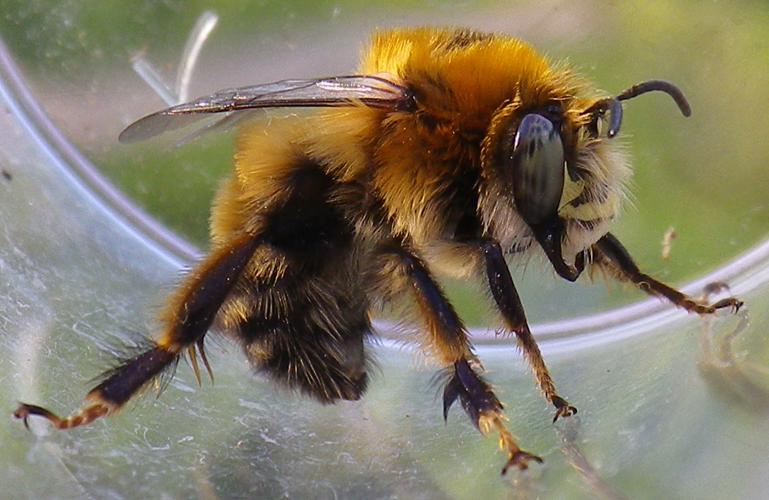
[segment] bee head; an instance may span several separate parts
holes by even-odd
[[[560,203],[563,197],[567,174],[567,146],[571,141],[564,139],[564,115],[559,104],[550,104],[513,115],[502,134],[497,157],[497,162],[505,184],[509,186],[513,204],[518,214],[542,248],[558,274],[570,280],[577,279],[584,263],[583,258],[573,266],[567,264],[563,256],[561,243],[565,227],[564,220],[559,214]]]
[[[634,86],[615,97],[593,100],[568,97],[551,98],[541,103],[526,103],[518,96],[496,113],[483,146],[483,166],[480,208],[487,232],[509,248],[527,248],[534,240],[541,246],[556,272],[565,279],[574,281],[584,269],[585,251],[608,231],[610,224],[618,213],[625,182],[629,176],[629,168],[622,149],[611,140],[619,133],[622,120],[622,101],[653,90],[663,91],[672,96],[685,116],[690,114],[689,106],[680,90],[668,82],[650,81]],[[604,122],[608,125],[605,134],[601,129]]]

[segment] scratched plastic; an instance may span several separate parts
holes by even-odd
[[[724,314],[704,321],[631,291],[622,291],[627,305],[583,305],[604,292],[579,293],[579,287],[535,289],[544,274],[535,266],[526,271],[530,292],[524,292],[535,318],[549,318],[553,305],[536,306],[553,294],[562,303],[575,294],[583,297],[553,322],[538,322],[533,328],[561,392],[579,409],[579,416],[552,424],[552,411],[536,391],[533,379],[516,349],[484,327],[474,330],[480,356],[505,405],[511,426],[525,448],[542,456],[545,464],[501,479],[498,473],[505,459],[493,439],[483,439],[456,407],[444,425],[434,368],[392,338],[385,322],[380,324],[383,340],[373,347],[378,366],[365,399],[326,407],[281,390],[253,374],[236,346],[221,342],[209,349],[217,381],[197,387],[191,369],[181,362],[174,380],[158,400],[150,394],[113,417],[70,432],[52,432],[44,422],[32,421],[32,433],[9,417],[18,400],[41,403],[62,414],[74,408],[119,347],[132,344],[153,331],[153,311],[197,250],[139,211],[93,169],[88,141],[61,130],[38,105],[38,97],[5,46],[0,46],[0,341],[0,411],[8,415],[0,429],[0,482],[3,498],[277,498],[502,498],[761,498],[769,486],[769,242],[762,237],[733,244],[714,237],[707,245],[728,244],[722,259],[702,265],[711,271],[689,277],[688,291],[698,294],[709,281],[726,281],[747,306],[739,315]],[[755,221],[767,208],[757,206],[754,212],[735,214],[735,221]],[[676,227],[680,237],[672,243],[671,260],[680,250],[686,227]],[[113,115],[116,131],[131,119],[120,113]],[[486,29],[514,30],[488,23]],[[741,161],[763,161],[745,154]],[[446,22],[470,22],[447,16]]]

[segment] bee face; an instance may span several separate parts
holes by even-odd
[[[618,214],[624,185],[631,173],[620,143],[599,135],[600,114],[592,109],[592,100],[573,95],[581,90],[577,84],[560,91],[556,90],[540,102],[528,103],[523,101],[521,92],[495,116],[484,145],[484,171],[486,195],[480,207],[487,230],[505,245],[518,250],[528,249],[535,241],[540,244],[557,272],[566,278],[576,272],[568,263],[602,237]]]

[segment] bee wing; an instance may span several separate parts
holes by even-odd
[[[202,125],[192,131],[175,142],[175,147],[180,147],[192,142],[209,133],[214,132],[226,132],[253,118],[259,109],[251,109],[225,113],[220,116],[216,119]]]
[[[232,113],[259,108],[284,107],[331,107],[348,106],[355,102],[374,108],[395,110],[410,109],[413,105],[413,96],[407,88],[380,76],[351,75],[317,79],[299,80],[285,80],[272,83],[222,90],[210,95],[151,114],[133,123],[121,132],[119,140],[124,143],[135,142],[159,135],[165,132],[182,128],[194,123],[212,113]]]

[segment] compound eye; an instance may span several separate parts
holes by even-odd
[[[564,185],[564,175],[565,169],[563,144],[559,132],[550,120],[539,114],[527,114],[522,120],[518,128],[513,145],[513,154],[510,158],[512,173],[513,195],[517,210],[529,225],[536,225],[546,222],[556,216]]]

